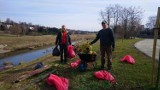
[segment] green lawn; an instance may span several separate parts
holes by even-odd
[[[39,75],[37,75],[17,84],[15,84],[14,88],[8,87],[9,86],[5,86],[9,88],[9,89],[13,89],[17,87],[21,87],[31,83],[31,86],[28,87],[27,90],[52,90],[55,88],[50,86],[46,84],[44,80],[38,83],[33,83],[32,82],[33,79],[33,81],[36,79],[42,76],[47,73],[48,73],[52,70],[57,70],[57,71],[53,73],[61,77],[65,77],[65,78],[69,79],[69,90],[140,90],[153,89],[150,84],[151,62],[151,58],[138,51],[134,46],[134,43],[143,39],[129,39],[125,40],[116,40],[116,47],[114,52],[113,53],[113,67],[111,71],[111,74],[116,78],[117,84],[113,85],[111,84],[107,81],[103,80],[99,80],[93,76],[93,74],[94,72],[99,70],[100,66],[100,61],[99,46],[99,42],[93,45],[93,49],[98,53],[96,61],[97,62],[97,66],[95,69],[89,65],[89,66],[85,72],[81,72],[77,70],[79,69],[73,69],[69,67],[71,66],[64,64],[60,64],[58,68],[54,65],[59,64],[59,60],[57,61],[52,61],[53,57],[51,55],[50,57],[50,61],[44,64],[49,64],[53,65],[53,67],[45,72]],[[125,63],[121,63],[120,60],[124,56],[128,54],[131,55],[135,60],[135,64],[133,65]],[[77,59],[78,59],[78,55],[77,57],[69,61],[69,63]],[[155,70],[157,71],[157,64],[156,62]],[[58,57],[57,57],[58,59],[60,58]],[[156,77],[156,72],[155,75]]]
[[[128,90],[132,89],[137,90],[148,89],[152,89],[152,88],[149,83],[150,83],[151,63],[151,58],[150,58],[142,53],[135,49],[134,44],[136,42],[142,39],[129,39],[125,40],[117,40],[116,43],[116,47],[114,52],[113,53],[113,68],[111,72],[112,74],[116,79],[117,83],[116,85],[112,85],[108,82],[103,80],[99,80],[94,77],[93,74],[94,72],[99,70],[100,66],[99,44],[99,43],[94,44],[93,47],[95,51],[97,51],[98,54],[97,61],[98,64],[95,70],[92,67],[87,69],[85,72],[80,72],[76,69],[73,69],[68,66],[62,65],[62,66],[58,68],[58,73],[57,75],[65,77],[69,79],[69,90],[105,90],[107,89]],[[125,63],[121,63],[120,60],[124,56],[128,54],[131,55],[135,60],[136,63],[133,65]],[[41,83],[40,87],[46,88],[49,85],[44,86],[44,83]],[[155,69],[157,70],[157,63]],[[75,58],[74,60],[76,60]]]

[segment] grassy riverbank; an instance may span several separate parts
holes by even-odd
[[[4,57],[9,55],[17,53],[28,50],[33,49],[49,46],[54,45],[55,43],[56,35],[50,35],[34,36],[22,36],[18,37],[14,35],[1,35],[0,38],[0,46],[3,46],[4,44],[4,47],[1,47],[0,50],[0,57]],[[71,35],[71,40],[73,41],[77,41],[86,39],[90,39],[95,37],[95,34],[87,34],[81,35],[77,34],[75,35]],[[6,51],[9,52],[4,54],[3,52],[4,52]]]
[[[94,72],[99,70],[100,64],[99,43],[94,44],[93,46],[94,50],[98,53],[97,60],[97,66],[95,70],[90,66],[89,66],[85,72],[80,72],[76,69],[74,69],[70,68],[69,64],[59,64],[59,57],[54,57],[50,55],[44,56],[46,57],[41,58],[29,63],[18,66],[8,70],[0,72],[0,90],[9,90],[14,89],[19,90],[17,89],[36,90],[53,90],[54,88],[55,87],[51,87],[45,83],[44,79],[37,83],[33,82],[37,79],[43,76],[53,70],[56,70],[55,74],[61,77],[64,77],[69,79],[69,90],[105,90],[107,89],[112,90],[116,89],[117,90],[148,90],[152,89],[154,90],[150,85],[151,62],[151,58],[150,58],[137,50],[136,50],[134,46],[133,46],[135,42],[136,42],[142,39],[129,39],[127,40],[117,40],[116,43],[116,48],[114,52],[113,53],[113,68],[111,72],[112,75],[116,78],[117,84],[113,85],[107,82],[108,81],[100,80],[96,79],[93,75]],[[22,74],[28,71],[33,69],[34,65],[41,60],[44,64],[53,65],[50,69],[40,74],[23,81],[18,83],[13,83],[14,80]],[[125,63],[121,63],[120,60],[123,56],[127,55],[127,54],[131,55],[135,60],[136,63],[133,65]],[[79,58],[77,57],[67,62],[69,63]],[[157,63],[155,69],[156,71],[157,69]],[[156,73],[155,71],[155,75],[156,77]]]
[[[50,35],[34,36],[22,36],[18,37],[13,35],[9,35],[5,36],[1,35],[3,36],[0,36],[0,44],[2,45],[6,45],[8,46],[4,48],[12,51],[16,50],[23,49],[31,47],[40,47],[48,45],[54,45],[55,40],[56,36],[54,35]],[[71,39],[72,41],[81,40],[84,38],[84,39],[87,38],[91,38],[95,37],[95,34],[87,34],[85,35],[71,35]]]

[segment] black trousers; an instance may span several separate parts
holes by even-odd
[[[66,64],[67,60],[67,45],[65,44],[60,44],[60,60],[61,62],[65,62]]]

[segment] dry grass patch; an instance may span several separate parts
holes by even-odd
[[[55,35],[51,35],[35,36],[21,36],[19,37],[15,36],[11,35],[13,36],[0,36],[0,43],[1,45],[5,45],[6,43],[7,47],[5,47],[5,49],[12,50],[12,51],[16,50],[23,49],[30,47],[39,47],[51,45],[54,45],[56,37]],[[95,36],[95,34],[88,34],[84,35],[76,34],[75,35],[71,35],[71,40],[74,41],[89,39],[94,38]]]

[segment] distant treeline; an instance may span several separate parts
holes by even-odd
[[[154,38],[154,30],[156,29],[151,28],[153,29],[147,28],[143,29],[145,30],[140,31],[139,35],[138,36],[138,37],[145,38]],[[158,32],[158,37],[160,40],[160,29]]]
[[[2,22],[0,20],[0,31],[4,31],[4,33],[13,34],[20,36],[18,35],[53,35],[57,34],[60,30],[59,28],[53,27],[47,27],[39,25],[33,25],[32,23],[20,22],[18,23],[8,18],[7,17],[6,21]],[[89,32],[87,31],[73,30],[69,29],[69,33],[71,34],[75,33],[73,34],[85,34]]]
[[[18,35],[46,35],[55,34],[60,31],[59,30],[59,29],[55,27],[47,27],[39,25],[32,25],[32,23],[20,22],[18,23],[8,18],[7,17],[6,21],[2,22],[0,22],[0,30],[5,32],[6,33]]]

